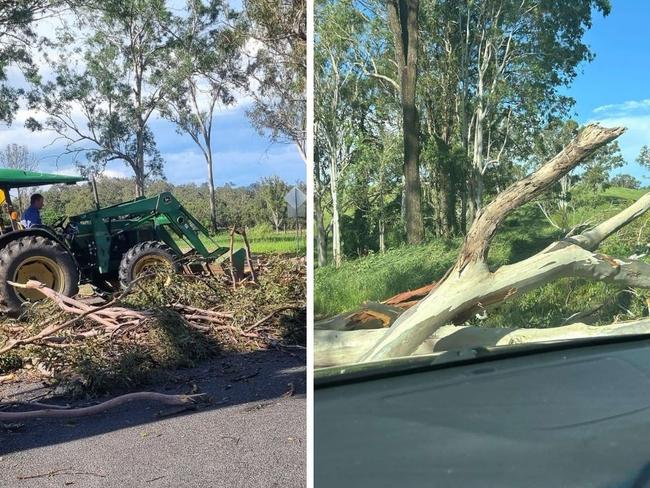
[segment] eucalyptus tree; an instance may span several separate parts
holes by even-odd
[[[610,179],[610,184],[613,186],[626,188],[633,189],[638,189],[641,187],[641,183],[638,179],[631,175],[627,174],[620,174],[615,176]]]
[[[276,232],[280,231],[282,226],[285,221],[287,206],[284,197],[290,189],[289,185],[277,176],[263,177],[258,185],[258,193],[261,203],[260,207],[272,223]]]
[[[65,145],[64,154],[71,155],[83,172],[101,173],[109,161],[121,160],[134,171],[136,196],[144,195],[146,178],[162,174],[163,162],[149,126],[152,115],[161,108],[164,98],[163,68],[167,65],[171,35],[169,25],[172,18],[163,0],[104,0],[84,2],[75,22],[61,32],[57,41],[60,56],[50,60],[54,75],[53,79],[42,82],[34,95],[33,106],[45,112],[48,116],[44,121],[30,120],[28,126],[33,129],[47,128],[56,131]],[[86,34],[80,40],[79,32]]]
[[[211,222],[212,229],[216,232],[218,227],[215,194],[213,152],[213,122],[218,108],[234,105],[237,101],[237,89],[245,86],[247,79],[243,64],[243,49],[246,38],[245,28],[238,14],[226,4],[218,2],[206,3],[200,0],[190,0],[187,5],[186,15],[176,19],[173,31],[173,41],[168,58],[169,64],[165,70],[163,90],[164,103],[162,112],[164,117],[175,123],[178,131],[189,135],[201,151],[207,165]]]
[[[602,191],[609,182],[611,171],[624,166],[625,160],[622,154],[618,141],[614,141],[598,151],[582,165],[584,169],[581,175],[581,183],[591,190],[598,190]]]
[[[331,225],[325,225],[325,213],[329,206],[328,200],[327,202],[329,182],[328,173],[326,169],[326,162],[322,154],[323,135],[321,130],[319,130],[315,121],[314,142],[313,167],[313,196],[314,234],[318,266],[322,267],[327,264],[328,254],[328,236]]]
[[[318,27],[315,37],[315,50],[314,54],[315,74],[314,86],[315,106],[314,122],[316,143],[319,147],[315,152],[316,175],[320,181],[316,184],[316,197],[320,198],[319,189],[326,183],[330,202],[333,264],[337,267],[342,263],[341,214],[343,206],[342,191],[345,175],[352,162],[353,154],[360,142],[359,126],[356,122],[366,107],[355,105],[359,86],[359,74],[355,68],[354,59],[345,38],[340,36],[337,26],[349,21],[349,4],[323,1],[315,5],[315,22]],[[317,217],[317,233],[321,233],[320,240],[324,229],[321,212]],[[322,211],[320,199],[315,207]]]
[[[243,5],[249,24],[251,40],[249,46],[252,59],[248,73],[253,81],[249,94],[253,99],[253,106],[247,113],[254,126],[262,133],[269,135],[272,141],[295,144],[303,159],[307,161],[306,146],[306,73],[307,65],[306,54],[307,46],[306,17],[307,9],[305,0],[244,0]]]
[[[644,145],[641,149],[636,161],[638,164],[647,169],[650,169],[650,148],[648,145]]]
[[[419,166],[420,147],[419,128],[419,120],[416,102],[416,92],[418,73],[419,33],[419,0],[388,0],[387,5],[389,25],[393,35],[394,53],[398,74],[402,114],[403,142],[404,148],[405,214],[407,238],[409,243],[418,244],[422,242],[424,235],[421,206],[421,190]]]
[[[38,71],[33,59],[35,48],[40,42],[35,27],[37,21],[48,14],[54,9],[64,4],[62,0],[23,0],[19,1],[0,1],[0,121],[10,123],[19,107],[19,98],[26,93],[23,88],[12,86],[8,83],[8,70],[13,67],[17,67],[28,81],[36,81],[38,77]]]
[[[609,0],[550,1],[546,0],[487,0],[479,2],[466,0],[457,3],[462,48],[459,85],[463,91],[461,110],[465,113],[460,119],[466,121],[461,136],[465,141],[472,163],[469,181],[469,214],[472,219],[482,207],[485,190],[485,175],[500,165],[515,131],[524,132],[541,124],[548,113],[559,113],[573,101],[562,95],[560,88],[569,84],[575,76],[579,63],[593,59],[593,55],[583,40],[584,33],[591,25],[594,12],[599,11],[606,16],[610,10]]]
[[[403,195],[403,213],[408,243],[419,244],[424,237],[421,202],[420,161],[421,142],[420,137],[420,116],[417,104],[417,83],[420,76],[419,62],[420,46],[420,0],[389,0],[385,2],[371,0],[357,3],[344,0],[340,4],[348,6],[348,25],[341,21],[338,29],[340,37],[348,39],[355,64],[364,77],[374,81],[377,87],[383,88],[384,93],[376,93],[387,100],[398,101],[395,125],[401,129],[402,138],[404,190]]]

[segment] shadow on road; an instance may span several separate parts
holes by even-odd
[[[51,446],[140,426],[152,427],[158,422],[180,416],[184,417],[230,407],[239,407],[234,410],[236,415],[243,416],[289,398],[298,399],[305,396],[305,355],[303,350],[291,348],[291,351],[272,350],[238,354],[230,354],[205,361],[195,368],[175,370],[165,382],[141,387],[136,391],[155,391],[170,394],[206,393],[212,402],[193,410],[174,414],[176,407],[169,407],[153,402],[136,402],[119,406],[114,409],[94,416],[75,419],[43,419],[27,421],[20,425],[0,426],[0,456],[46,446]],[[38,385],[27,385],[20,391],[9,392],[8,387],[0,388],[0,395],[8,400],[33,398],[40,393]],[[50,400],[40,400],[55,404],[89,405],[87,402],[71,402],[64,397]],[[111,397],[102,397],[96,401],[105,401]],[[215,426],[206,425],[207,430]]]

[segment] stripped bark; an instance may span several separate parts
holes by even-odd
[[[486,347],[545,342],[618,335],[645,334],[650,333],[650,319],[645,319],[599,326],[576,323],[565,326],[549,328],[485,328],[473,326],[464,326],[446,325],[439,328],[419,346],[412,355],[428,354],[474,347]],[[376,328],[376,330],[358,330],[345,332],[325,330],[316,330],[314,338],[314,364],[317,368],[350,364],[360,362],[369,344],[380,339],[384,331]]]

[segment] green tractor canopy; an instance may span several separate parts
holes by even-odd
[[[0,168],[0,188],[8,190],[19,188],[40,186],[54,184],[72,184],[87,180],[79,176],[71,176],[37,172],[26,171],[15,169]]]

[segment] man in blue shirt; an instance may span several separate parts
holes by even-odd
[[[30,207],[25,210],[22,216],[21,220],[21,224],[26,228],[28,228],[37,225],[42,225],[41,217],[40,212],[44,205],[44,197],[40,194],[36,193],[31,196],[30,203]]]

